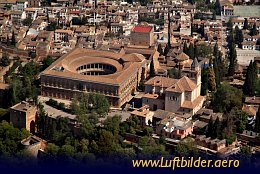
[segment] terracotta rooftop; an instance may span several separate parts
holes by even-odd
[[[203,99],[204,101],[204,97],[202,96],[198,96],[194,101],[190,101],[186,100],[184,101],[181,107],[184,108],[193,109],[199,105],[197,104],[200,104]]]
[[[171,86],[177,82],[179,80],[165,77],[154,76],[156,77],[152,78],[145,83],[145,85],[149,85],[160,86],[160,87],[162,86],[167,88]]]
[[[254,105],[246,105],[244,104],[242,108],[242,110],[249,114],[249,116],[256,116],[256,114],[258,110],[258,107],[260,106]]]
[[[245,103],[250,104],[255,104],[260,105],[260,97],[254,97],[256,96],[252,97],[246,97],[245,99]]]
[[[185,76],[180,79],[178,79],[176,83],[171,85],[171,87],[167,88],[166,91],[176,92],[177,93],[181,93],[185,91],[189,91],[190,92],[192,91],[197,87],[195,83],[187,77]]]
[[[182,61],[190,59],[189,58],[189,56],[183,52],[177,56],[176,55],[176,59],[181,60]]]
[[[137,71],[144,63],[146,61],[142,55],[136,54],[123,54],[115,53],[107,51],[91,50],[92,49],[75,48],[70,52],[57,60],[49,67],[41,73],[41,75],[61,77],[61,78],[65,78],[96,82],[110,84],[115,85],[119,85],[125,81],[129,76]],[[92,63],[102,63],[111,65],[115,67],[116,72],[111,74],[105,75],[94,76],[86,75],[81,74],[77,72],[77,68],[83,65],[90,64]]]
[[[149,33],[152,29],[152,27],[150,26],[143,26],[137,25],[139,26],[135,26],[132,31],[137,32],[145,33]]]

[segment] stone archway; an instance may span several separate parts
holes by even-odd
[[[35,121],[33,119],[30,123],[30,133],[35,133]]]

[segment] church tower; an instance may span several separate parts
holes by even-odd
[[[201,85],[201,68],[199,63],[198,62],[197,58],[195,58],[192,63],[191,67],[190,76],[189,76],[192,81],[196,84],[200,91]]]

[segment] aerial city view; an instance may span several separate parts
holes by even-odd
[[[163,159],[171,159],[169,164],[165,164],[172,173],[174,162],[186,159],[205,159],[206,166],[201,163],[200,167],[231,167],[246,166],[250,168],[260,168],[260,0],[255,0],[0,0],[0,166],[35,166],[48,164],[65,166],[76,165],[91,166],[95,168],[106,166],[113,168],[128,166],[136,174],[138,168],[160,168]],[[222,160],[219,165],[207,159]],[[177,162],[174,167],[192,167],[190,166],[179,166]],[[148,159],[151,163],[143,164]]]

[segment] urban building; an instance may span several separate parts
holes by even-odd
[[[149,106],[145,105],[146,106],[143,106],[140,108],[131,112],[131,116],[135,116],[139,119],[140,123],[141,126],[143,127],[148,125],[152,125],[152,119],[154,114],[155,113],[149,110]]]
[[[76,48],[60,58],[44,71],[40,74],[41,80],[41,94],[44,96],[69,100],[73,99],[74,96],[82,92],[87,93],[91,92],[103,94],[105,95],[112,106],[120,107],[126,102],[130,101],[141,79],[141,74],[142,72],[146,74],[148,68],[146,59],[141,54],[133,54],[115,53],[107,51],[102,51],[79,48]]]
[[[35,132],[35,122],[37,111],[37,107],[28,103],[29,102],[22,102],[17,104],[11,107],[10,112],[10,121],[13,125],[15,127],[20,129],[24,128],[33,133]]]
[[[200,146],[216,151],[220,151],[222,149],[226,147],[226,141],[225,139],[221,140],[217,139],[212,139],[209,137],[204,136],[206,135],[197,135],[195,139],[195,143]]]
[[[161,77],[157,76],[148,80],[145,84],[145,94],[142,101],[143,105],[147,105],[153,110],[161,109],[175,113],[178,112],[195,114],[202,106],[204,101],[204,97],[200,96],[201,82],[201,69],[196,59],[192,63],[188,78],[186,75],[179,79],[174,79],[166,77]]]
[[[184,120],[178,117],[176,117],[169,119],[165,119],[160,122],[157,126],[156,129],[156,133],[160,135],[163,135],[169,138],[176,139],[180,140],[192,134],[193,130],[193,125],[192,121],[188,120]]]
[[[130,43],[131,45],[142,46],[150,46],[154,45],[154,31],[153,27],[146,24],[144,24],[140,25],[134,26],[131,32]]]

